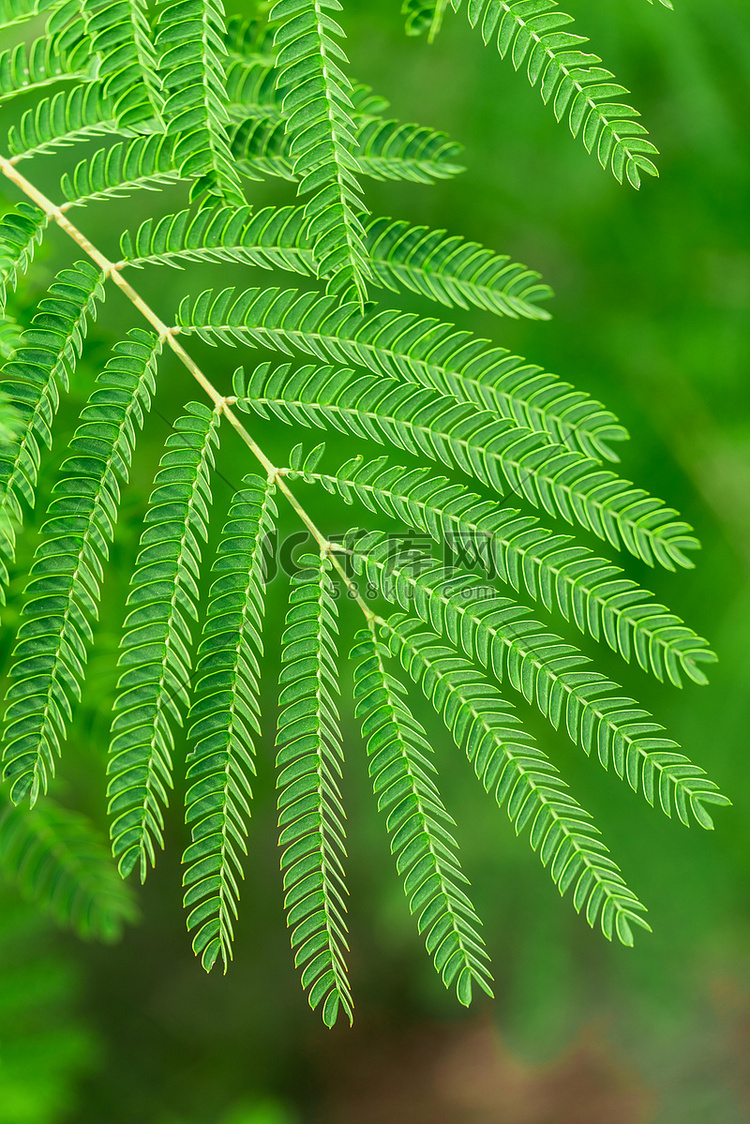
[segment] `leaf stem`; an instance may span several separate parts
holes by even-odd
[[[292,508],[318,544],[322,552],[327,556],[368,621],[372,621],[375,615],[359,593],[356,585],[349,577],[327,538],[314,522],[287,484],[283,472],[272,463],[231,408],[236,399],[223,396],[178,341],[179,328],[168,326],[122,275],[120,265],[109,260],[66,215],[61,208],[56,205],[20,172],[9,159],[0,155],[0,171],[13,183],[74,241],[117,287],[150,324],[173,352],[232,426],[265,470],[269,479],[274,480]]]

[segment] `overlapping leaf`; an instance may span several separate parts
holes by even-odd
[[[453,558],[470,567],[478,566],[543,604],[549,612],[558,612],[596,639],[603,639],[628,662],[633,654],[641,667],[681,687],[683,674],[701,685],[707,681],[703,667],[717,659],[704,640],[636,583],[624,577],[621,569],[576,543],[572,536],[554,534],[540,525],[538,519],[511,509],[503,509],[426,468],[407,468],[390,464],[387,457],[368,459],[357,456],[330,474],[302,468],[300,476],[340,495],[348,504],[357,500],[371,511],[382,512],[444,544]]]
[[[459,748],[464,747],[479,780],[505,809],[518,834],[529,828],[529,840],[562,895],[570,888],[575,909],[583,912],[592,928],[598,920],[607,939],[615,935],[627,946],[633,943],[632,925],[649,928],[642,916],[644,907],[627,887],[615,863],[610,858],[589,815],[569,793],[556,768],[521,727],[518,718],[500,692],[467,661],[418,623],[395,615],[382,627],[394,652],[444,720]]]
[[[305,207],[310,233],[322,276],[331,278],[328,287],[353,297],[363,306],[367,296],[366,285],[369,275],[362,220],[365,207],[358,177],[361,168],[354,154],[356,145],[354,124],[351,117],[351,84],[342,67],[347,61],[340,43],[344,33],[330,13],[342,10],[339,0],[278,0],[270,12],[270,20],[279,24],[275,40],[278,74],[277,83],[282,99],[295,177],[299,178],[299,195],[311,195]]]
[[[451,833],[453,821],[446,810],[434,779],[435,771],[431,748],[422,725],[413,717],[406,702],[404,688],[384,667],[387,650],[372,627],[360,634],[352,656],[356,660],[354,693],[370,760],[370,773],[379,808],[387,813],[386,824],[398,872],[402,877],[411,912],[416,915],[419,931],[425,935],[425,944],[446,987],[454,986],[460,1003],[470,1005],[474,985],[491,995],[491,978],[487,964],[487,954],[479,930],[481,924],[467,892],[468,881],[459,864],[456,841]]]
[[[129,340],[117,346],[81,416],[81,424],[70,444],[71,455],[63,464],[47,514],[25,592],[26,600],[13,654],[4,743],[5,775],[12,780],[11,796],[15,803],[28,794],[32,805],[41,791],[45,793],[72,714],[70,702],[80,700],[88,646],[93,640],[90,620],[97,618],[103,574],[118,517],[121,482],[127,482],[138,429],[148,411],[155,385],[156,359],[161,346],[156,338],[139,329],[132,332]]]
[[[163,811],[172,782],[173,727],[182,723],[189,700],[191,621],[196,619],[202,543],[207,539],[211,501],[210,475],[218,442],[219,413],[192,402],[169,436],[151,496],[130,593],[119,662],[123,670],[118,686],[110,749],[108,793],[113,851],[123,876],[138,866],[142,881],[155,861],[157,846],[163,846]]]
[[[582,747],[587,754],[596,753],[603,768],[612,765],[616,774],[653,805],[657,800],[668,817],[674,811],[687,827],[692,819],[706,829],[714,827],[707,807],[729,803],[701,768],[692,764],[645,709],[623,694],[618,686],[601,673],[588,670],[589,660],[574,647],[532,620],[526,607],[490,592],[475,576],[433,564],[428,557],[401,552],[389,537],[374,531],[364,536],[353,536],[346,548],[356,568],[391,601],[416,613],[425,622],[466,653],[540,709],[554,728],[563,727],[572,741]]]
[[[306,366],[296,369],[287,364],[277,368],[264,363],[246,380],[241,370],[235,374],[235,389],[241,410],[279,418],[290,424],[336,429],[454,467],[503,495],[508,489],[550,514],[575,523],[650,564],[656,561],[667,568],[693,565],[685,552],[698,546],[689,529],[672,508],[601,467],[598,462],[560,446],[549,444],[544,435],[452,398],[389,378],[364,375],[342,368]],[[267,336],[279,348],[293,335],[305,339],[295,323],[274,334],[265,327],[240,330],[230,326],[222,331],[226,338],[245,334],[259,343]]]
[[[341,364],[355,364],[386,378],[433,388],[446,397],[471,406],[472,415],[486,411],[543,435],[547,441],[559,442],[595,458],[601,456],[616,459],[609,445],[627,435],[612,413],[582,392],[573,391],[570,385],[502,349],[439,321],[391,309],[363,316],[354,304],[339,305],[336,299],[290,289],[254,288],[241,293],[233,289],[205,290],[195,301],[184,300],[178,312],[178,325],[213,343],[216,339],[301,353]],[[335,387],[344,376],[336,373],[331,382]],[[326,376],[321,368],[320,384]]]

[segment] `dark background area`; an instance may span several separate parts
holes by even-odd
[[[458,313],[454,320],[552,370],[613,408],[633,436],[622,449],[624,474],[672,503],[694,525],[704,546],[696,570],[672,575],[623,561],[627,569],[712,642],[721,658],[709,688],[669,689],[597,650],[598,663],[644,702],[732,799],[712,835],[671,823],[532,717],[529,721],[601,828],[630,885],[648,905],[653,934],[641,934],[634,950],[606,944],[557,894],[546,872],[445,744],[437,752],[493,964],[497,995],[464,1013],[435,977],[407,909],[368,786],[364,754],[350,714],[345,712],[352,962],[356,1028],[325,1031],[299,988],[284,926],[273,811],[274,659],[271,649],[256,802],[234,964],[227,976],[205,976],[191,952],[182,915],[179,860],[185,841],[176,791],[166,851],[139,897],[142,921],[114,947],[87,946],[51,932],[7,891],[0,920],[0,1124],[570,1124],[739,1124],[750,1117],[750,795],[747,736],[750,721],[750,15],[744,0],[678,0],[675,14],[641,0],[571,0],[569,7],[607,64],[630,89],[659,148],[661,177],[637,193],[614,182],[542,105],[538,93],[457,17],[449,15],[436,44],[405,38],[397,3],[348,0],[345,16],[353,74],[390,99],[393,115],[443,129],[465,145],[465,174],[431,188],[408,184],[367,184],[370,210],[462,233],[537,268],[555,292],[550,323],[494,321],[486,314]],[[104,824],[104,771],[118,623],[155,464],[186,392],[183,374],[169,367],[142,443],[105,594],[106,611],[58,791]],[[60,429],[72,430],[97,366],[129,320],[115,297],[91,339]],[[182,277],[163,271],[143,277],[143,287],[166,313],[187,288]],[[183,204],[170,192],[132,197],[132,227],[157,206],[162,214]],[[252,358],[203,349],[216,383],[227,386],[233,365]],[[92,206],[79,221],[94,238],[112,238],[106,207]],[[31,275],[40,296],[57,266],[49,249]],[[280,622],[285,591],[281,580],[272,587],[268,621]],[[49,489],[66,444],[60,438],[45,468],[42,489]],[[278,184],[259,184],[249,195],[260,203],[279,199]],[[214,502],[226,507],[234,481],[226,466]],[[316,509],[346,527],[346,511],[319,500]],[[14,630],[13,600],[5,615],[4,653]],[[193,289],[226,281],[197,272]],[[415,298],[405,304],[433,315],[433,307]],[[295,442],[282,430],[279,449]]]

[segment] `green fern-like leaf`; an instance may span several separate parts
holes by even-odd
[[[517,71],[524,65],[532,87],[538,84],[543,101],[551,104],[558,121],[566,117],[574,137],[580,136],[588,152],[595,152],[602,166],[611,170],[620,183],[625,177],[634,188],[640,187],[642,173],[654,176],[659,174],[651,158],[659,153],[647,136],[647,129],[635,119],[639,116],[635,109],[617,100],[628,92],[601,63],[599,56],[580,50],[588,38],[567,30],[574,18],[559,10],[556,0],[450,0],[455,12],[464,6],[472,26],[478,27],[486,44],[495,39],[501,57],[509,57]]]
[[[339,306],[333,298],[293,290],[249,289],[243,293],[227,289],[215,292],[208,289],[194,301],[184,300],[177,315],[180,327],[211,342],[218,339],[280,350],[330,358],[337,364],[352,363],[374,373],[383,387],[399,380],[408,384],[405,393],[419,399],[413,383],[439,390],[441,395],[420,399],[467,404],[473,417],[486,412],[488,422],[504,419],[542,435],[548,441],[571,446],[590,457],[607,456],[614,459],[608,443],[627,435],[613,414],[585,394],[573,391],[568,384],[500,348],[486,348],[486,342],[438,321],[391,310],[363,317],[354,304]],[[335,372],[330,389],[343,385],[348,373]],[[314,387],[323,387],[326,375],[321,369]]]
[[[8,150],[17,162],[52,153],[58,149],[95,136],[115,134],[119,128],[114,116],[114,107],[110,100],[103,98],[99,84],[82,84],[40,100],[35,107],[26,111],[17,125],[11,126],[8,137]]]
[[[220,0],[163,0],[159,10],[158,30],[155,43],[159,58],[159,75],[166,97],[163,113],[169,136],[176,139],[175,158],[183,175],[198,178],[192,192],[194,198],[205,193],[239,206],[245,202],[229,147],[226,129],[228,119],[223,59],[226,53],[223,5]]]
[[[357,500],[371,511],[382,512],[445,545],[456,559],[471,567],[478,566],[541,603],[550,612],[559,612],[597,640],[602,639],[628,663],[633,655],[644,669],[681,687],[683,674],[696,683],[708,682],[703,667],[716,659],[707,642],[637,584],[623,577],[621,569],[575,542],[574,537],[554,534],[541,526],[537,518],[501,508],[428,469],[411,469],[390,465],[386,457],[367,459],[357,456],[333,473],[319,473],[304,467],[299,476],[340,495],[348,504]]]
[[[92,37],[92,49],[99,57],[98,77],[102,84],[102,95],[113,100],[115,116],[119,124],[126,127],[135,126],[154,119],[159,120],[163,102],[157,70],[156,54],[151,39],[145,0],[84,0],[84,10],[87,17],[87,33]]]
[[[355,669],[356,715],[361,719],[370,763],[370,772],[379,808],[387,812],[387,827],[398,873],[402,876],[411,912],[416,915],[419,931],[425,934],[425,944],[446,987],[454,986],[460,1003],[470,1005],[474,983],[491,996],[491,982],[484,943],[479,932],[480,920],[463,887],[469,884],[459,865],[456,842],[451,833],[452,820],[446,811],[433,777],[435,771],[425,731],[406,706],[403,686],[384,668],[387,650],[372,628],[360,634],[351,658],[359,660]]]
[[[138,865],[142,881],[155,861],[155,847],[163,845],[163,808],[167,803],[172,771],[173,723],[182,724],[182,707],[187,706],[190,657],[191,620],[196,618],[202,541],[206,542],[211,500],[209,475],[218,441],[219,414],[195,402],[176,424],[156,477],[128,602],[129,611],[121,644],[120,666],[125,669],[119,681],[110,749],[109,789],[113,852],[124,876]]]
[[[362,175],[378,180],[406,181],[427,184],[454,177],[465,170],[457,161],[462,149],[444,134],[423,126],[376,118],[355,127],[355,152],[358,168]],[[231,149],[244,175],[256,179],[272,176],[295,182],[298,176],[285,121],[266,116],[259,119],[249,117],[231,132]],[[336,272],[337,260],[327,263],[327,271]]]
[[[0,812],[0,865],[6,878],[18,886],[25,897],[54,918],[58,925],[75,929],[79,936],[109,941],[119,938],[124,924],[135,921],[136,913],[130,890],[120,879],[108,853],[90,823],[83,817],[44,799],[32,810],[14,807],[7,802]]]
[[[406,180],[427,185],[459,174],[465,170],[458,160],[463,149],[443,133],[420,125],[392,120],[383,120],[378,117],[366,121],[357,132],[357,159],[364,173],[377,180]]]
[[[37,207],[21,202],[15,211],[8,212],[0,218],[0,317],[5,315],[8,289],[14,290],[32,262],[37,245],[41,244],[42,238],[48,223],[48,217]]]
[[[32,805],[47,788],[71,714],[69,698],[80,700],[88,645],[93,641],[90,620],[97,618],[101,583],[118,516],[120,481],[127,482],[138,429],[148,411],[155,384],[156,357],[162,344],[141,330],[134,330],[128,342],[120,344],[99,378],[97,388],[81,416],[81,425],[70,443],[71,456],[64,462],[31,569],[21,623],[14,652],[4,748],[5,775],[12,780],[11,796],[15,803],[28,794]]]
[[[476,244],[403,222],[384,219],[374,221],[366,230],[366,244],[374,282],[395,291],[406,289],[429,296],[447,305],[467,308],[470,304],[503,315],[543,319],[548,315],[537,303],[551,294],[535,273]],[[155,221],[147,219],[133,236],[125,234],[121,242],[122,262],[141,267],[152,264],[179,267],[187,262],[235,262],[272,269],[279,268],[306,275],[316,275],[318,269],[308,235],[304,209],[268,207],[251,214],[250,208],[199,212],[194,218],[188,210]],[[86,198],[86,184],[80,184],[81,195]]]
[[[367,242],[376,281],[395,292],[404,287],[449,307],[467,308],[472,306],[504,316],[547,319],[549,315],[538,303],[552,296],[549,287],[540,283],[539,274],[478,244],[425,227],[414,227],[402,220],[377,219],[367,227]]]
[[[9,100],[23,94],[39,91],[46,86],[64,79],[69,80],[88,76],[90,64],[89,45],[85,39],[79,37],[69,46],[63,37],[54,35],[37,38],[28,45],[21,43],[17,47],[0,52],[0,101]]]
[[[287,118],[286,129],[291,141],[290,150],[301,195],[312,193],[305,210],[316,258],[320,263],[321,275],[333,278],[328,287],[355,297],[363,308],[369,274],[361,215],[366,211],[357,177],[361,170],[355,155],[355,130],[351,115],[350,83],[340,66],[347,61],[338,42],[344,33],[329,12],[342,10],[338,0],[278,0],[271,11],[270,20],[280,22],[276,37],[278,85]]]
[[[651,565],[655,560],[669,569],[693,564],[685,552],[698,546],[687,524],[676,518],[676,512],[613,473],[602,470],[596,461],[546,441],[544,436],[432,391],[402,384],[396,380],[329,367],[275,368],[263,363],[246,382],[241,370],[234,379],[240,409],[278,418],[292,424],[337,429],[455,467],[502,495],[509,489],[533,505],[581,526]],[[224,338],[246,334],[260,343],[267,335],[279,347],[279,339],[288,340],[297,326],[294,319],[278,317],[284,327],[274,338],[265,327],[246,332],[228,325],[223,331]],[[231,311],[224,322],[234,319]]]
[[[120,142],[106,149],[99,149],[89,158],[80,162],[69,176],[66,172],[62,177],[61,188],[68,201],[66,208],[83,206],[90,202],[123,197],[138,189],[154,190],[179,179],[179,173],[176,163],[175,143],[172,137],[156,133],[147,136]]]
[[[265,588],[265,559],[277,514],[273,484],[248,475],[241,490],[235,496],[213,567],[216,578],[212,586],[196,670],[195,700],[190,713],[190,737],[197,740],[187,767],[186,820],[191,828],[192,842],[182,859],[186,866],[184,878],[188,931],[196,930],[192,946],[208,971],[221,956],[226,970],[232,954],[233,920],[237,915],[238,879],[243,873],[238,851],[244,852],[251,797],[251,777],[255,774],[253,738],[260,732],[258,702]]]
[[[595,751],[603,768],[612,763],[616,774],[653,805],[657,798],[666,816],[675,810],[679,819],[688,827],[692,818],[705,829],[714,827],[706,805],[728,803],[701,769],[690,762],[645,709],[620,693],[620,688],[603,674],[585,669],[590,661],[569,644],[531,620],[527,608],[489,592],[474,576],[437,566],[425,557],[411,558],[395,551],[391,541],[380,533],[371,533],[350,542],[347,548],[355,567],[391,601],[416,612],[419,617],[492,672],[499,681],[505,680],[530,703],[536,704],[555,729],[563,726],[571,740],[589,753]]]
[[[15,447],[0,449],[0,552],[7,562],[13,560],[15,551],[15,529],[23,520],[22,499],[33,508],[42,446],[51,447],[52,437],[51,428],[59,404],[60,392],[68,389],[69,375],[82,349],[88,318],[94,314],[96,302],[103,299],[102,272],[86,262],[78,262],[74,268],[61,271],[40,306],[30,328],[23,333],[18,349],[3,370],[2,390],[18,412],[23,424],[23,435]],[[6,563],[0,559],[0,581],[8,583]]]
[[[293,581],[282,647],[277,752],[279,824],[286,908],[296,966],[302,969],[302,981],[313,1009],[321,1005],[323,1021],[333,1027],[340,1012],[352,1022],[352,1004],[345,959],[347,940],[344,870],[344,814],[339,782],[343,757],[337,705],[337,607],[331,591],[330,562],[325,557],[305,556]]]
[[[649,928],[642,916],[643,906],[627,887],[586,812],[569,793],[556,768],[533,742],[500,692],[469,663],[417,622],[395,615],[382,629],[402,663],[444,720],[459,748],[464,747],[480,782],[506,810],[518,836],[528,827],[530,843],[562,894],[572,887],[573,904],[593,928],[598,920],[608,940],[615,934],[625,945],[633,945],[633,925]]]

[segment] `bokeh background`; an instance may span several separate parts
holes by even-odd
[[[537,860],[478,788],[466,765],[444,752],[445,785],[494,966],[497,995],[465,1012],[441,989],[407,911],[367,785],[366,766],[350,715],[345,716],[348,771],[352,969],[357,1006],[356,1028],[325,1031],[300,992],[285,934],[274,832],[272,764],[273,687],[271,682],[235,963],[227,976],[202,974],[184,930],[178,874],[185,829],[173,815],[167,851],[138,897],[141,920],[115,947],[86,946],[53,931],[8,889],[0,901],[0,1124],[495,1124],[738,1124],[750,1118],[750,551],[750,14],[744,0],[677,0],[675,14],[641,0],[570,0],[569,7],[608,64],[628,86],[661,150],[661,179],[636,192],[618,186],[555,122],[535,91],[457,18],[450,15],[435,45],[405,37],[397,1],[347,0],[346,23],[353,74],[389,98],[395,116],[442,128],[465,145],[465,174],[436,187],[371,183],[370,209],[465,234],[537,268],[555,291],[550,323],[504,322],[469,313],[455,318],[592,392],[616,411],[634,437],[623,449],[625,474],[672,502],[696,528],[704,546],[697,570],[673,575],[627,568],[714,643],[721,659],[709,688],[668,689],[598,652],[600,663],[648,705],[733,800],[711,835],[669,822],[540,724],[534,727],[598,822],[632,887],[649,906],[654,935],[643,934],[634,950],[606,945],[558,896]],[[173,370],[146,431],[105,596],[107,608],[59,785],[60,798],[104,823],[104,776],[116,633],[153,470],[186,386]],[[96,326],[62,423],[69,430],[118,331],[131,325],[115,297],[102,325]],[[25,315],[53,276],[55,236],[35,267]],[[165,213],[181,204],[167,192],[163,198],[136,196],[126,206],[133,225],[155,205]],[[186,286],[161,272],[143,283],[162,308]],[[106,241],[113,229],[105,207],[86,212],[86,229]],[[232,357],[205,351],[218,382],[228,379]],[[49,489],[65,449],[60,439],[45,469],[42,490]],[[11,598],[1,645],[5,666],[17,611]],[[272,590],[269,620],[278,625],[285,595],[280,582]],[[258,184],[258,202],[279,198],[277,185]],[[216,505],[228,503],[229,483],[217,482]]]

